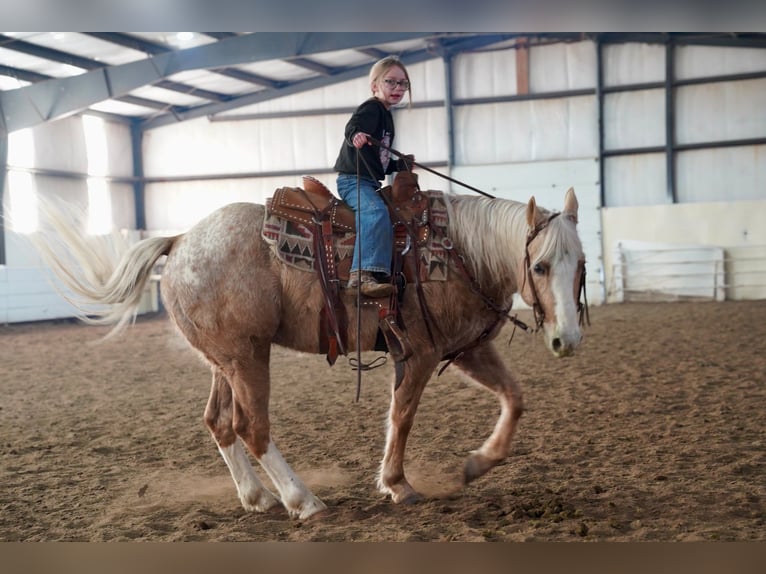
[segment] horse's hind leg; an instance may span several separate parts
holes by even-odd
[[[404,458],[407,441],[423,391],[436,364],[427,364],[418,361],[417,357],[413,356],[405,363],[405,374],[398,389],[393,390],[389,414],[385,450],[378,478],[378,486],[381,492],[390,494],[394,503],[415,503],[423,497],[407,482],[404,471]]]
[[[466,460],[464,467],[464,480],[466,484],[483,475],[506,458],[510,452],[512,439],[519,420],[524,410],[522,394],[519,384],[505,366],[494,348],[489,343],[468,351],[452,363],[471,379],[485,386],[495,393],[501,405],[501,412],[492,433],[478,450],[473,451]]]
[[[236,485],[240,500],[245,510],[264,512],[280,501],[261,483],[252,466],[246,452],[239,441],[233,429],[233,412],[234,406],[231,388],[224,374],[217,368],[213,366],[213,378],[211,391],[204,415],[204,420],[214,439]]]
[[[275,444],[271,440],[268,407],[270,389],[269,372],[270,343],[258,343],[254,341],[247,341],[248,351],[238,353],[236,358],[229,361],[232,371],[229,379],[234,394],[233,411],[233,428],[259,462],[279,492],[282,503],[292,517],[306,518],[326,508],[324,504],[317,498],[287,464]]]

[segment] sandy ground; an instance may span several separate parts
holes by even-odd
[[[393,505],[373,485],[383,446],[391,365],[363,374],[361,400],[355,403],[356,374],[343,357],[330,369],[323,358],[276,348],[273,357],[272,425],[274,438],[293,467],[328,506],[328,511],[305,521],[290,519],[281,507],[260,515],[242,510],[232,481],[201,419],[211,378],[207,369],[162,316],[142,318],[120,338],[99,343],[105,329],[68,322],[0,326],[0,541],[609,541],[766,540],[766,354],[766,301],[713,303],[635,303],[591,308],[592,324],[575,358],[553,359],[540,338],[517,332],[509,348],[510,327],[496,342],[524,387],[527,408],[510,459],[464,489],[456,489],[463,458],[489,434],[499,412],[492,395],[463,381],[449,369],[426,388],[408,450],[407,469],[413,484],[431,498],[414,506]]]

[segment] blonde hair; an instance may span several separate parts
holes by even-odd
[[[369,81],[372,94],[375,95],[375,91],[374,86],[387,71],[394,67],[398,67],[403,71],[407,81],[410,82],[410,89],[407,89],[409,101],[409,105],[412,106],[412,102],[411,83],[409,75],[404,63],[402,63],[398,56],[391,55],[378,60],[371,68],[369,74]]]

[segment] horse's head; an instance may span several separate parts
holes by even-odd
[[[578,204],[574,191],[571,187],[566,193],[563,211],[558,214],[539,209],[533,196],[528,202],[526,214],[528,228],[525,257],[523,261],[521,297],[533,308],[538,328],[543,327],[547,347],[558,357],[571,355],[582,338],[577,312],[582,310],[580,296],[584,281],[585,263],[582,246],[576,231]]]

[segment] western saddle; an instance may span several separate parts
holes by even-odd
[[[312,176],[303,176],[303,188],[284,187],[277,189],[266,205],[269,214],[303,225],[312,230],[316,260],[315,269],[324,295],[324,306],[320,323],[320,352],[325,352],[329,364],[333,365],[339,354],[347,354],[347,318],[342,299],[340,284],[348,279],[352,259],[346,258],[338,263],[335,255],[334,236],[356,232],[355,214],[347,204],[332,194],[326,186]],[[379,327],[384,343],[378,342],[375,349],[388,351],[397,363],[404,361],[412,355],[412,349],[402,324],[399,306],[405,283],[415,283],[427,327],[430,321],[420,285],[423,275],[419,268],[418,247],[423,245],[431,232],[429,224],[429,199],[419,188],[416,174],[405,171],[396,173],[393,184],[378,190],[388,207],[394,231],[394,255],[392,279],[395,293],[388,299],[366,299],[360,304],[378,308]]]

